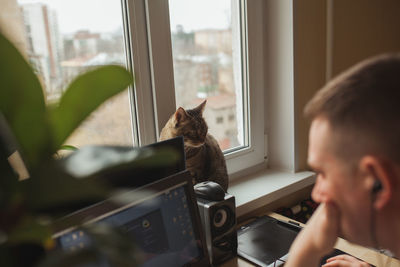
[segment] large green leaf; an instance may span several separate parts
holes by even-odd
[[[34,165],[44,157],[49,155],[43,154],[48,152],[49,135],[46,121],[44,97],[41,85],[37,77],[34,73],[30,66],[16,48],[4,36],[0,34],[0,80],[1,84],[0,93],[0,110],[4,115],[10,126],[29,165]]]
[[[29,210],[30,210],[36,213],[45,213],[52,216],[58,217],[72,212],[105,199],[108,196],[109,190],[103,186],[97,183],[97,184],[87,179],[77,179],[66,173],[54,162],[48,162],[42,165],[42,169],[36,174],[34,173],[30,179],[20,181],[21,187],[24,193]]]
[[[9,244],[33,243],[39,244],[40,245],[44,245],[45,241],[51,238],[52,233],[50,227],[46,223],[42,222],[38,219],[31,216],[24,216],[19,222],[13,230],[8,236],[8,240]]]
[[[147,182],[165,177],[175,172],[177,168],[177,164],[181,161],[181,156],[177,151],[172,148],[167,148],[154,149],[147,147],[138,148],[111,146],[85,146],[64,159],[63,163],[67,172],[76,177],[85,177],[84,179],[95,183],[105,184],[112,188],[129,187],[133,188],[143,186]]]
[[[127,88],[133,81],[133,76],[127,70],[120,66],[104,66],[81,75],[71,83],[62,97],[58,106],[51,110],[51,114],[50,118],[55,142],[53,148],[54,152],[63,144],[66,139],[79,125],[88,115],[107,99]]]

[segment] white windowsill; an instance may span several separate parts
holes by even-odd
[[[274,201],[289,195],[308,186],[312,185],[315,181],[315,173],[310,171],[306,171],[294,173],[267,169],[232,181],[227,192],[235,197],[237,217],[241,216],[256,209],[264,206]]]

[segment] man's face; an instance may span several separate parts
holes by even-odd
[[[308,164],[317,174],[317,180],[312,192],[312,198],[319,203],[325,203],[329,202],[333,203],[338,207],[340,214],[340,223],[339,228],[343,237],[350,241],[365,245],[370,245],[370,199],[369,192],[364,185],[363,179],[359,176],[354,168],[350,168],[350,164],[337,155],[333,135],[333,131],[328,121],[322,117],[318,117],[312,121],[309,137]],[[341,149],[352,149],[350,148],[338,148]]]

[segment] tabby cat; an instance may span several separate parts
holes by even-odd
[[[203,117],[203,113],[206,102],[206,100],[195,108],[186,110],[181,107],[180,106],[170,118],[162,130],[160,136],[160,140],[164,140],[183,135],[186,158],[186,165],[194,180],[194,184],[205,181],[213,181],[219,183],[225,191],[227,191],[228,185],[228,177],[225,159],[223,154],[215,138],[210,134],[208,134],[208,127]]]

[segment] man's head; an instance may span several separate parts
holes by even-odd
[[[400,54],[394,55],[384,55],[363,61],[335,78],[319,91],[305,107],[305,115],[310,118],[323,117],[327,119],[335,132],[334,140],[336,151],[341,157],[353,160],[367,154],[377,154],[388,158],[400,164]]]
[[[306,106],[305,113],[312,121],[310,132],[308,163],[318,173],[317,181],[312,193],[313,198],[318,202],[334,202],[338,207],[341,214],[341,230],[346,238],[365,245],[374,245],[370,235],[366,235],[370,230],[371,206],[379,211],[391,206],[394,184],[400,183],[399,177],[400,159],[400,55],[386,55],[364,61],[335,78],[319,91]],[[378,192],[374,192],[373,188],[376,181],[382,183],[383,189]]]

